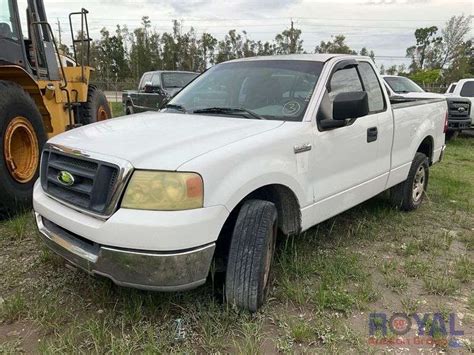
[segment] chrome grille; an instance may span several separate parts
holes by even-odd
[[[65,148],[49,145],[42,152],[41,167],[41,184],[45,193],[59,201],[79,210],[101,217],[108,217],[114,212],[123,189],[131,173],[132,169],[129,163],[107,161],[96,159],[87,154],[82,154]],[[70,185],[61,182],[59,176],[61,172],[69,172],[75,181]]]

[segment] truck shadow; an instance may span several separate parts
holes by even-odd
[[[187,312],[194,313],[203,308],[220,309],[220,312],[229,312],[229,307],[224,305],[224,290],[225,272],[210,272],[206,284],[196,289],[187,291],[166,293],[160,292],[144,291],[117,286],[111,281],[103,277],[87,277],[84,272],[78,270],[73,278],[81,281],[70,284],[75,293],[81,294],[81,298],[93,297],[98,304],[107,308],[113,305],[114,312],[123,312],[129,317],[135,317],[150,316],[156,312],[166,313],[169,317],[178,316]],[[374,237],[374,233],[369,226],[378,221],[382,223],[385,218],[402,213],[393,208],[389,201],[387,194],[383,193],[362,204],[324,222],[299,235],[288,237],[280,235],[278,239],[274,264],[273,281],[278,283],[283,261],[296,250],[311,249],[329,250],[369,241]]]

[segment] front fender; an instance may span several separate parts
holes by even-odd
[[[309,170],[298,171],[297,156],[294,151],[294,146],[306,142],[311,142],[310,131],[300,123],[295,132],[289,132],[293,128],[285,124],[285,129],[278,128],[244,140],[229,145],[196,158],[182,165],[178,170],[199,172],[202,176],[204,181],[205,206],[224,205],[231,212],[244,198],[252,192],[262,187],[273,184],[286,186],[295,194],[301,207],[307,206],[313,202],[313,190]],[[306,158],[310,159],[309,152],[305,152]]]

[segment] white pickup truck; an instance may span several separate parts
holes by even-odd
[[[315,55],[311,54],[240,59],[216,65],[196,79],[169,102],[164,111],[139,114],[131,118],[119,118],[75,129],[51,139],[42,153],[41,176],[34,189],[34,207],[38,227],[46,244],[70,262],[92,274],[106,276],[120,285],[150,290],[169,291],[189,289],[204,284],[214,260],[217,272],[225,272],[225,294],[227,302],[254,312],[264,303],[277,233],[284,235],[297,234],[390,188],[393,200],[402,210],[413,210],[421,204],[427,186],[430,166],[441,160],[445,145],[446,101],[434,99],[392,104],[370,58],[344,55]]]
[[[471,105],[471,109],[470,113],[471,123],[474,124],[474,108],[473,110],[474,102],[474,78],[469,78],[467,79],[462,79],[455,83],[451,83],[447,90],[445,94],[448,97],[453,97],[464,98],[470,101]]]

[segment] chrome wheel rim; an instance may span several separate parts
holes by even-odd
[[[418,203],[421,199],[424,192],[425,179],[426,177],[425,170],[422,164],[417,170],[414,179],[412,193],[413,201]]]

